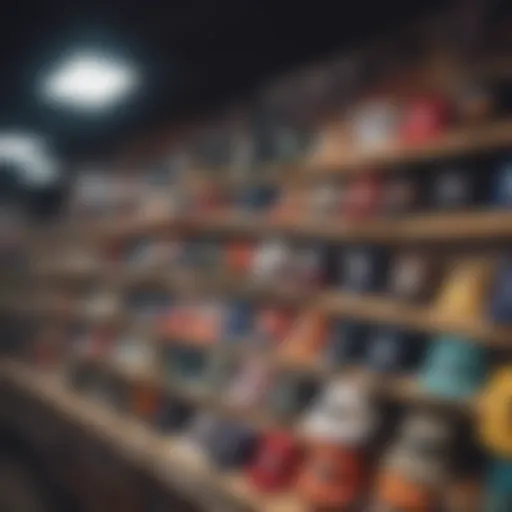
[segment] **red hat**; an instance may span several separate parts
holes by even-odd
[[[280,491],[284,490],[292,485],[294,481],[303,458],[302,450],[296,441],[290,436],[284,433],[270,433],[262,441],[254,462],[248,470],[248,475],[251,482],[261,491]]]
[[[364,218],[376,214],[380,207],[383,196],[383,191],[382,180],[377,174],[368,174],[363,176],[355,178],[348,184],[343,201],[342,212],[352,218]]]
[[[411,104],[406,112],[401,131],[403,141],[407,143],[415,143],[427,140],[440,134],[447,126],[449,119],[449,106],[445,99],[437,97],[427,97],[415,101]]]
[[[298,489],[303,499],[313,506],[335,508],[351,506],[358,501],[364,485],[364,454],[358,450],[348,449],[339,445],[322,443],[314,447],[308,457],[298,481]]]

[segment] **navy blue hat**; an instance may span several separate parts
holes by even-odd
[[[241,467],[250,463],[255,455],[258,444],[259,438],[256,432],[252,429],[244,426],[226,422],[221,422],[216,427],[209,446],[209,454],[213,462],[219,466],[226,469],[232,469]]]
[[[367,343],[370,332],[369,326],[356,322],[342,319],[334,322],[332,333],[327,345],[325,355],[325,359],[328,364],[333,365],[358,362],[364,358]]]
[[[278,196],[278,191],[274,185],[265,185],[250,186],[242,191],[237,201],[239,205],[244,211],[253,212],[258,212],[266,210],[274,204]]]
[[[434,207],[438,209],[453,209],[462,208],[474,204],[477,192],[477,186],[475,177],[475,173],[468,169],[462,169],[455,167],[451,167],[442,170],[435,175],[432,181],[431,198],[431,202]]]
[[[385,249],[365,246],[360,246],[356,247],[349,247],[342,249],[341,257],[340,278],[340,283],[343,288],[349,291],[358,292],[373,292],[378,291],[386,284],[389,264],[389,256]]]
[[[225,339],[229,340],[234,339],[248,335],[252,331],[253,325],[253,308],[247,301],[234,301],[229,308],[224,329]]]
[[[372,368],[381,372],[407,372],[416,370],[421,361],[424,354],[425,347],[424,340],[419,335],[398,329],[384,327],[375,329],[370,338],[367,351],[367,364]]]

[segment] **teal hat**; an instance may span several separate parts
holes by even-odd
[[[447,398],[457,399],[467,397],[475,393],[482,384],[486,376],[488,363],[486,350],[482,347],[478,346],[463,338],[449,335],[444,335],[432,340],[429,347],[425,363],[420,376],[420,380],[423,387],[434,394]]]
[[[512,508],[512,461],[499,459],[492,462],[488,470],[486,481],[485,498],[485,512],[509,512]]]

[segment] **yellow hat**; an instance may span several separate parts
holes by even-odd
[[[512,457],[512,365],[508,365],[498,370],[493,374],[481,396],[479,412],[480,419],[479,424],[479,434],[484,445],[496,455],[502,457]]]
[[[488,293],[493,275],[494,266],[492,262],[480,259],[471,259],[460,261],[455,263],[449,275],[441,289],[436,308],[440,316],[456,319],[472,319],[480,317],[483,315]]]

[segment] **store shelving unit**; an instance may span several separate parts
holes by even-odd
[[[141,421],[118,414],[79,395],[54,378],[19,362],[5,361],[0,366],[0,382],[42,403],[65,421],[78,423],[91,434],[110,444],[126,458],[205,509],[223,511],[300,512],[306,509],[294,495],[268,497],[252,489],[242,475],[222,475],[179,438],[162,437]],[[405,217],[362,220],[314,221],[300,218],[290,222],[278,221],[266,216],[243,215],[226,212],[205,216],[182,215],[153,218],[115,220],[82,226],[64,226],[52,236],[65,238],[80,228],[81,238],[91,243],[108,243],[142,235],[184,233],[243,235],[258,238],[276,235],[334,242],[366,242],[401,245],[421,243],[436,244],[467,242],[479,244],[491,241],[512,241],[512,212],[500,210],[416,214]],[[213,280],[203,276],[196,285],[236,296],[284,301],[298,306],[311,305],[332,317],[338,316],[385,325],[398,326],[431,334],[444,333],[460,334],[493,350],[509,351],[512,344],[512,328],[493,325],[484,319],[449,317],[431,305],[413,305],[382,296],[354,294],[331,289],[302,294],[285,294],[273,287],[256,288],[237,276],[220,274]],[[384,172],[406,164],[414,164],[505,149],[512,144],[512,121],[504,120],[448,132],[424,144],[409,146],[397,145],[374,152],[355,151],[340,161],[328,164],[306,161],[288,168],[279,181],[301,183],[337,176],[342,177],[364,172],[369,168]],[[331,370],[321,361],[299,361],[282,357],[276,351],[262,354],[270,365],[313,373],[325,382],[347,373],[367,384],[378,397],[405,405],[434,407],[472,418],[478,408],[478,397],[465,401],[451,401],[432,396],[422,390],[416,379],[409,376],[377,375],[355,365]],[[238,409],[229,405],[210,392],[184,389],[170,384],[157,372],[135,372],[111,363],[96,361],[101,369],[130,382],[144,380],[202,408],[211,409],[222,416],[246,422],[259,429],[287,429],[300,437],[294,427],[273,417],[267,411]],[[188,286],[168,272],[131,273],[129,269],[114,270],[99,268],[82,272],[61,267],[36,271],[32,277],[36,281],[57,283],[99,280],[116,287],[121,293],[137,283],[154,282],[175,293],[185,292]],[[7,298],[2,303],[2,309],[24,315],[95,321],[73,307],[63,312],[51,302],[28,303]],[[142,330],[149,343],[160,344],[162,336],[156,328],[140,326],[125,310],[100,321]],[[224,344],[220,339],[218,344],[203,349],[232,351],[236,357],[249,357],[252,352],[241,344]]]

